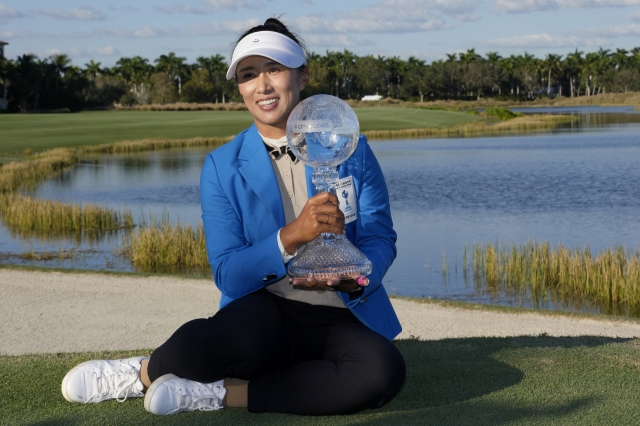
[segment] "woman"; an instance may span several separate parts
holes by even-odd
[[[336,196],[331,193],[314,194],[309,169],[286,150],[286,122],[309,78],[304,47],[278,19],[270,18],[264,24],[250,29],[238,40],[226,78],[237,80],[239,91],[255,123],[227,144],[207,155],[201,177],[201,198],[208,254],[216,284],[222,292],[221,308],[212,318],[192,320],[182,326],[150,356],[111,361],[90,361],[73,368],[62,381],[62,392],[67,400],[82,403],[145,396],[145,408],[156,415],[195,410],[216,410],[224,406],[247,407],[250,412],[272,412],[318,415],[350,413],[387,404],[401,389],[405,378],[405,366],[401,354],[390,341],[402,330],[381,282],[396,253],[388,196],[381,169],[363,136],[353,156],[339,167],[340,178],[352,177],[358,205],[358,219],[346,224]],[[287,265],[298,249],[324,232],[343,233],[373,262],[373,272],[365,279],[321,282],[314,280],[290,280],[285,273]]]

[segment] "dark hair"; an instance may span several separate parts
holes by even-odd
[[[234,47],[245,37],[250,34],[262,31],[268,31],[280,33],[288,37],[297,43],[303,50],[307,58],[309,56],[306,46],[299,35],[289,29],[279,18],[274,16],[267,19],[264,24],[253,27],[242,34],[237,40]],[[302,65],[299,69],[304,69],[307,65]]]

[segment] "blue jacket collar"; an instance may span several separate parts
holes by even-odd
[[[237,158],[243,164],[237,169],[257,196],[272,214],[276,222],[279,227],[286,225],[284,210],[274,170],[262,140],[254,123],[245,133],[242,145]]]

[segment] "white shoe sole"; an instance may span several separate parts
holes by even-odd
[[[74,367],[67,373],[63,379],[61,386],[61,390],[64,398],[68,401],[74,403],[95,403],[95,401],[93,402],[82,402],[71,399],[67,392],[67,381],[69,377],[76,370],[81,368],[85,365],[95,361],[96,360],[91,360],[93,361],[87,361],[80,364]],[[112,398],[110,399],[114,399],[116,398]]]
[[[73,368],[67,373],[63,379],[61,387],[61,390],[64,397],[67,401],[75,403],[81,403],[78,401],[76,401],[70,398],[67,392],[67,381],[69,377],[75,370],[79,369],[84,365],[89,363],[92,361],[88,361],[78,365]]]
[[[154,394],[160,385],[167,381],[178,377],[172,374],[167,374],[160,377],[154,381],[148,389],[145,395],[144,402],[144,408],[149,412],[153,414],[160,415],[167,415],[165,414],[161,414],[153,413],[150,408],[150,402]]]

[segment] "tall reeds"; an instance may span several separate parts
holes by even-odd
[[[56,201],[35,199],[19,194],[21,190],[34,190],[40,182],[58,176],[66,169],[76,164],[81,156],[98,153],[112,154],[204,146],[217,147],[233,138],[210,137],[212,138],[168,139],[159,138],[119,142],[73,149],[59,148],[42,152],[25,161],[13,161],[0,167],[0,218],[14,236],[25,238],[37,237],[48,241],[63,238],[71,239],[77,243],[87,240],[95,242],[111,231],[135,227],[131,211],[118,212],[108,208],[90,204],[81,205],[67,204]]]
[[[496,244],[473,245],[473,268],[475,284],[484,286],[491,290],[500,290],[510,294],[524,294],[529,293],[535,304],[545,303],[549,301],[567,307],[596,309],[608,314],[640,315],[640,253],[630,251],[620,246],[604,250],[594,256],[588,247],[571,250],[559,244],[555,249],[545,242],[530,242],[521,246],[502,247]]]
[[[77,163],[78,159],[75,150],[63,148],[57,148],[34,155],[32,159],[25,161],[13,161],[0,166],[0,193],[8,193],[16,191],[21,188],[28,189],[34,188],[40,182],[55,176],[60,173],[65,169],[72,166]]]
[[[231,140],[235,136],[227,137],[211,137],[205,138],[201,137],[182,139],[174,139],[160,138],[136,140],[128,140],[112,143],[82,147],[78,149],[78,154],[93,154],[98,153],[103,154],[132,153],[146,151],[174,149],[179,149],[195,147],[217,147]]]
[[[104,232],[122,229],[129,229],[135,227],[133,217],[130,211],[119,212],[108,208],[90,204],[83,205],[75,204],[66,204],[59,201],[35,199],[15,193],[0,195],[0,217],[5,225],[16,235],[23,237],[37,237],[47,240],[59,238],[70,238],[77,242],[87,238],[91,241],[98,239]]]
[[[514,118],[510,120],[493,124],[489,124],[484,121],[475,121],[466,124],[453,127],[437,128],[433,127],[427,128],[395,130],[386,131],[384,130],[375,130],[362,132],[369,140],[382,139],[416,138],[433,137],[453,137],[468,136],[486,134],[498,134],[510,131],[529,131],[541,129],[551,129],[556,127],[561,124],[579,120],[575,117],[556,115],[533,115]]]
[[[200,225],[194,229],[192,226],[185,226],[178,223],[173,225],[166,216],[159,223],[153,218],[147,227],[141,228],[124,236],[119,252],[131,260],[134,266],[144,272],[173,273],[210,273],[205,241],[204,228]]]

